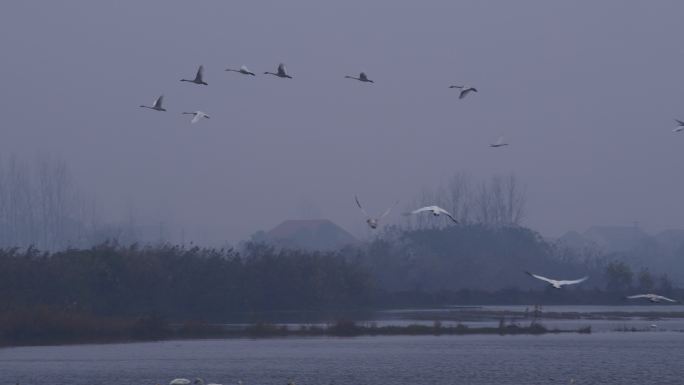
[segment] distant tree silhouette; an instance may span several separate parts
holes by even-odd
[[[631,288],[634,273],[626,263],[619,261],[621,262],[612,262],[606,267],[605,272],[607,283],[606,290],[613,291],[625,291]]]
[[[655,285],[654,279],[648,269],[642,268],[638,274],[638,284],[639,290],[646,292],[650,292],[654,289]]]
[[[463,173],[455,173],[446,184],[439,187],[434,190],[426,188],[407,206],[407,210],[428,205],[438,205],[448,210],[463,224],[479,224],[489,226],[520,226],[525,215],[526,201],[524,189],[515,175],[502,176],[496,175],[487,180],[479,182],[467,174]],[[407,219],[407,229],[416,228],[420,229],[440,227],[453,224],[447,219],[436,219],[429,216],[411,216]]]

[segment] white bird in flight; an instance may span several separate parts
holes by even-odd
[[[169,385],[188,385],[192,382],[188,379],[184,378],[177,378],[170,381]]]
[[[453,215],[446,210],[438,206],[432,205],[434,206],[428,206],[417,209],[408,213],[404,213],[404,215],[413,215],[418,214],[424,212],[431,212],[434,216],[438,216],[443,214],[450,218],[453,222],[459,224],[458,220],[455,219]]]
[[[371,217],[365,210],[360,203],[358,198],[359,197],[355,196],[355,201],[357,205],[363,214],[367,217],[366,222],[371,229],[376,229],[379,225],[379,221],[390,213],[393,208],[397,205],[398,201],[394,203],[394,205],[387,209],[381,216],[377,217]]]
[[[279,77],[292,79],[292,76],[291,76],[287,74],[285,65],[281,62],[278,66],[277,71],[276,73],[269,72],[267,71],[263,73],[266,74],[270,74]]]
[[[658,303],[663,302],[663,301],[676,303],[677,301],[673,299],[665,297],[660,295],[654,294],[638,294],[636,295],[628,296],[625,298],[630,299],[646,299],[653,303]]]
[[[504,142],[504,137],[502,136],[500,137],[499,137],[495,143],[489,145],[490,147],[495,148],[506,146],[510,145],[509,144]]]
[[[209,85],[203,79],[204,68],[203,65],[200,65],[197,71],[195,78],[191,80],[189,79],[181,79],[182,82],[189,82],[194,83],[200,85]]]
[[[374,81],[369,79],[368,78],[365,72],[361,72],[358,77],[350,76],[348,75],[344,77],[347,78],[369,83],[374,83]]]
[[[546,282],[550,284],[553,288],[560,289],[562,288],[562,286],[577,284],[583,282],[589,278],[586,276],[582,278],[575,280],[555,280],[531,273],[526,271],[527,274],[533,277]]]
[[[224,71],[235,72],[240,73],[246,75],[250,75],[255,76],[255,73],[254,73],[248,69],[245,65],[243,65],[238,69],[231,69],[229,68]]]
[[[673,130],[673,132],[677,132],[684,131],[684,121],[683,121],[676,119],[675,120],[677,124],[677,125]]]
[[[196,123],[203,118],[210,119],[210,116],[209,116],[205,113],[201,111],[195,111],[193,112],[184,112],[181,114],[186,115],[194,115],[191,121],[191,125]]]
[[[162,106],[164,95],[160,95],[158,98],[156,98],[152,106],[150,106],[140,105],[141,108],[146,108],[158,111],[167,111]]]
[[[463,85],[452,85],[448,88],[451,88],[460,89],[459,99],[463,99],[464,98],[469,94],[473,92],[478,92],[476,88]]]

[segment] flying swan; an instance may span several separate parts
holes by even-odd
[[[378,217],[371,217],[365,210],[362,206],[357,196],[355,196],[355,201],[357,205],[363,214],[363,215],[367,217],[366,222],[371,229],[375,229],[379,226],[379,221],[390,213],[390,211],[397,205],[398,201],[394,203],[394,205],[387,209],[383,214]]]
[[[200,85],[209,85],[203,79],[204,68],[203,65],[200,65],[197,71],[195,78],[191,80],[189,79],[181,79],[182,82],[189,82],[194,83]]]
[[[292,79],[292,76],[291,76],[287,74],[285,65],[281,62],[278,66],[277,71],[276,73],[266,71],[264,74],[269,74],[282,78],[287,78]]]
[[[453,222],[459,224],[458,220],[455,219],[453,215],[446,210],[437,206],[427,206],[415,210],[408,213],[404,213],[404,215],[414,215],[419,214],[423,212],[430,212],[436,217],[442,214],[443,214],[450,218]]]
[[[162,106],[164,95],[160,95],[154,102],[152,106],[140,105],[141,108],[146,108],[158,111],[167,111]]]
[[[463,99],[464,98],[469,94],[473,92],[478,92],[476,88],[463,85],[452,85],[448,88],[451,88],[460,89],[459,99]]]
[[[577,284],[583,282],[589,278],[586,276],[582,278],[575,280],[555,280],[531,273],[526,271],[527,274],[533,277],[546,282],[550,284],[553,288],[560,289],[564,286],[569,285]]]
[[[244,65],[243,65],[238,69],[233,69],[229,68],[225,70],[225,71],[241,73],[241,74],[255,76],[255,73],[251,71]]]
[[[655,294],[638,294],[636,295],[628,296],[625,298],[630,299],[646,299],[653,303],[659,303],[664,301],[676,303],[677,301],[673,299],[663,296]]]
[[[510,145],[509,144],[504,142],[504,137],[502,136],[500,137],[499,137],[495,143],[489,145],[490,147],[495,148],[506,146]]]
[[[350,76],[348,75],[344,77],[347,78],[369,83],[374,83],[374,81],[369,79],[368,78],[365,72],[361,72],[358,77]]]
[[[205,113],[201,111],[196,111],[192,112],[184,112],[181,114],[186,115],[194,115],[194,116],[191,121],[191,125],[196,123],[203,118],[210,119],[210,116],[209,116]]]

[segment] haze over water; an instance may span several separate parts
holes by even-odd
[[[0,146],[0,369],[5,382],[20,385],[167,385],[171,379],[203,377],[208,384],[281,385],[390,385],[517,384],[683,384],[684,324],[681,301],[684,231],[660,232],[684,227],[683,133],[672,132],[676,119],[684,119],[684,46],[681,33],[684,2],[672,0],[652,2],[618,0],[558,2],[539,1],[348,1],[336,4],[310,0],[277,1],[91,0],[38,1],[6,0],[0,4],[0,46],[3,50]],[[310,250],[288,250],[238,242],[289,219],[328,219],[367,243],[359,243],[328,221],[289,222],[282,232],[338,236],[359,247],[328,254]],[[404,223],[399,214],[435,199],[455,174],[470,176],[468,200],[459,201],[471,214],[419,211],[419,226],[383,233],[383,225]],[[166,339],[162,342],[11,347],[21,345]],[[178,81],[192,76],[202,64],[207,87]],[[138,108],[163,94],[166,112]],[[334,319],[344,313],[385,314],[377,319]],[[263,75],[283,62],[293,79]],[[186,111],[205,111],[211,118],[192,125]],[[299,314],[318,316],[316,327],[300,328]],[[400,204],[375,228],[374,217],[398,200]],[[461,101],[452,84],[477,87]],[[368,84],[343,78],[363,71],[375,82]],[[223,70],[243,65],[257,74],[253,77]],[[571,244],[546,240],[571,230]],[[472,215],[478,205],[504,215]],[[424,313],[449,304],[442,318]],[[480,303],[515,303],[478,311]],[[581,231],[595,225],[607,225],[588,235]],[[507,147],[489,147],[503,135]],[[228,338],[240,335],[281,338]],[[540,308],[538,304],[575,304]],[[454,313],[459,305],[471,313]]]
[[[327,217],[360,236],[367,232],[353,204],[353,194],[361,194],[366,205],[379,211],[398,199],[405,205],[423,189],[440,183],[459,170],[478,176],[515,173],[527,186],[529,207],[525,224],[550,236],[596,224],[630,224],[636,221],[651,231],[681,227],[684,187],[681,173],[683,136],[672,135],[673,119],[684,117],[681,69],[684,65],[680,28],[684,5],[677,1],[484,2],[431,1],[418,4],[402,1],[326,3],[304,0],[288,2],[190,2],[177,0],[96,2],[81,0],[27,2],[11,0],[0,5],[0,44],[5,54],[0,110],[5,118],[0,152],[24,155],[50,153],[67,160],[79,184],[96,195],[108,218],[120,220],[133,211],[141,222],[156,225],[161,221],[199,242],[237,241],[288,218]],[[164,92],[170,111],[163,115],[136,108]],[[208,87],[196,87],[177,81],[192,75],[199,64],[205,64]],[[199,109],[212,114],[212,120],[192,127],[179,111]],[[472,84],[481,91],[459,102],[449,84]],[[261,74],[283,61],[295,79],[268,78]],[[363,70],[377,83],[368,85],[342,78]],[[243,64],[259,74],[254,78],[222,71]],[[512,146],[491,152],[487,144],[504,134]]]

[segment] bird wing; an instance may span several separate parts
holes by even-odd
[[[187,379],[182,378],[178,378],[176,379],[172,379],[174,380],[170,381],[170,385],[187,385],[191,383],[191,381]]]
[[[191,121],[192,124],[194,124],[198,122],[201,119],[202,115],[201,113],[195,112],[192,120]]]
[[[197,72],[196,76],[196,80],[201,81],[203,77],[204,69],[203,65],[200,65]]]
[[[586,276],[579,279],[573,280],[560,280],[559,283],[561,285],[568,285],[577,284],[582,282],[588,279],[588,276]]]
[[[364,81],[368,80],[367,75],[363,72],[361,72],[359,76],[359,79],[363,81]]]
[[[454,223],[458,224],[459,222],[451,213],[444,211],[444,214],[448,216]]]
[[[625,298],[632,299],[649,298],[651,298],[651,296],[646,294],[640,294],[636,295],[628,296]]]
[[[684,126],[684,121],[683,121],[676,119],[674,120],[676,121],[678,125],[683,126]]]
[[[670,298],[658,295],[654,296],[656,297],[663,300],[670,302],[679,302],[673,299],[670,299]]]
[[[409,214],[416,214],[427,211],[432,211],[437,206],[425,206],[427,207],[423,207],[410,212]]]
[[[385,216],[389,215],[389,214],[392,210],[399,202],[400,201],[396,201],[393,205],[386,210],[380,217],[380,219],[384,218]]]
[[[280,63],[277,70],[278,74],[286,74],[286,68],[284,64],[285,63]]]
[[[156,108],[161,108],[163,102],[164,96],[165,95],[161,95],[154,101],[153,106]]]
[[[455,88],[459,89],[464,87],[462,86],[454,85],[450,85],[452,86],[449,86],[449,88]]]
[[[543,281],[547,282],[551,284],[557,284],[558,282],[558,281],[551,279],[538,275],[526,271],[527,274],[533,277]]]
[[[240,70],[244,71],[245,72],[252,72],[244,65],[243,64],[240,68]]]
[[[442,208],[437,206],[433,206],[434,210],[441,214],[447,215],[450,218],[455,222],[458,223],[458,221],[454,218],[452,214],[446,210]]]
[[[357,196],[355,196],[355,201],[357,205],[360,209],[363,214],[367,217],[369,217],[369,216],[365,210],[361,205]]]

